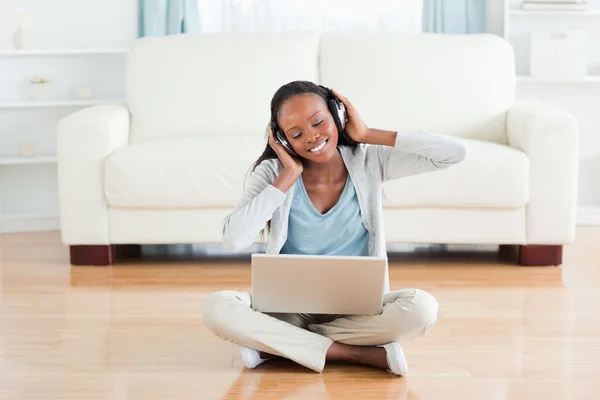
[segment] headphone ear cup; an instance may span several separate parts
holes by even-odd
[[[346,124],[347,117],[347,113],[345,105],[340,101],[336,99],[335,101],[337,108],[338,117],[340,121],[340,124],[342,128],[342,130],[345,128]]]
[[[347,118],[347,111],[342,101],[338,99],[335,95],[329,88],[322,85],[318,85],[326,92],[327,102],[328,108],[334,119],[334,121],[340,133],[345,133],[344,129],[345,129]]]
[[[275,132],[275,138],[277,142],[283,146],[286,151],[292,155],[296,156],[297,155],[295,151],[294,151],[292,147],[287,140],[287,139],[281,130],[277,129],[273,131]]]
[[[337,100],[334,98],[329,98],[328,103],[329,109],[332,115],[339,132],[343,132],[345,128],[346,124],[347,115],[345,107],[342,102]]]

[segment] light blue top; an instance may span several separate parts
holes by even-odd
[[[296,192],[293,199],[289,217],[287,239],[281,251],[282,254],[330,255],[353,256],[368,256],[368,242],[369,234],[363,223],[356,192],[350,176],[348,176],[344,189],[338,201],[333,208],[322,214],[315,208],[306,191],[302,177],[298,179]]]

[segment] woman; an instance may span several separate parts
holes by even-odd
[[[336,92],[307,81],[293,81],[279,88],[271,101],[271,122],[268,128],[268,143],[264,152],[255,164],[245,192],[238,206],[224,221],[224,244],[235,251],[249,247],[265,227],[269,228],[268,254],[318,254],[386,257],[381,192],[381,182],[445,168],[464,160],[467,150],[463,141],[450,136],[423,132],[381,130],[368,127],[348,99]],[[333,360],[373,366],[403,376],[407,374],[407,364],[399,341],[409,340],[425,334],[435,324],[438,308],[436,300],[428,293],[418,289],[403,289],[389,293],[389,284],[387,280],[382,314],[370,316],[288,314],[265,314],[251,310],[251,294],[231,291],[216,292],[207,298],[202,310],[204,324],[219,337],[239,345],[245,367],[252,368],[275,356],[285,357],[317,372],[322,372],[326,361]]]

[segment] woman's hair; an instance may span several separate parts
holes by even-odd
[[[284,103],[291,98],[297,95],[304,95],[311,94],[320,96],[327,105],[327,90],[314,83],[309,81],[292,81],[280,87],[274,95],[271,101],[270,110],[271,119],[278,127],[278,120],[279,114]],[[277,159],[278,157],[267,141],[266,147],[262,154],[255,162],[252,167],[252,171],[265,160],[270,159]],[[338,135],[338,146],[345,146],[356,147],[357,143],[352,143],[347,140],[345,135]],[[268,127],[266,132],[268,133]]]

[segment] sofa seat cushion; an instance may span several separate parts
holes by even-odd
[[[529,158],[521,151],[498,143],[468,139],[464,139],[469,147],[468,156],[459,164],[446,169],[386,182],[383,187],[384,207],[400,208],[407,207],[480,208],[513,209],[523,207],[529,200],[528,184],[529,180]]]
[[[234,208],[243,193],[244,178],[251,165],[264,150],[265,143],[261,138],[243,136],[230,138],[200,137],[172,138],[137,144],[119,148],[105,160],[105,193],[108,204],[112,207],[129,208]],[[398,208],[407,207],[503,208],[510,209],[523,207],[528,201],[528,157],[522,152],[507,146],[490,142],[465,139],[469,147],[468,157],[461,163],[448,169],[408,177],[385,183],[383,187],[384,207]]]
[[[230,208],[235,206],[242,195],[244,178],[251,165],[264,150],[265,144],[261,137],[247,135],[242,137],[184,137],[164,139],[127,146],[118,149],[107,158],[105,164],[105,193],[108,204],[112,207],[133,208]]]

